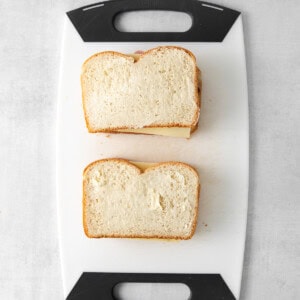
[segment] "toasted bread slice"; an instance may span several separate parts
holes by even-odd
[[[165,46],[151,49],[142,54],[133,56],[111,51],[97,53],[85,61],[83,65],[81,78],[83,105],[86,123],[89,132],[118,132],[152,134],[189,137],[190,134],[197,126],[199,116],[201,88],[199,82],[200,71],[197,66],[195,57],[191,52],[183,48],[172,46]],[[173,131],[168,132],[168,128],[172,127]],[[174,129],[179,128],[178,133]]]
[[[169,162],[152,164],[136,163],[121,159],[104,159],[92,163],[85,168],[83,176],[83,222],[85,234],[91,238],[113,237],[120,238],[150,238],[173,239],[190,239],[194,233],[197,221],[200,189],[199,176],[195,169],[188,165],[180,162]]]

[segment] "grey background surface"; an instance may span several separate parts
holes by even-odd
[[[89,1],[53,0],[41,1],[33,0],[21,1],[1,0],[0,5],[0,99],[1,103],[0,118],[0,188],[0,299],[63,299],[59,257],[55,189],[55,139],[57,92],[63,16],[64,12],[93,2]],[[296,0],[277,1],[215,0],[213,2],[242,11],[243,15],[248,71],[250,122],[250,186],[247,236],[241,299],[300,299],[299,222],[300,176],[299,170],[300,152],[300,2]]]

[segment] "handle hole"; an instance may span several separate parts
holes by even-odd
[[[182,12],[175,11],[153,10],[140,10],[136,11],[132,11],[119,13],[114,20],[114,25],[117,30],[121,32],[186,32],[191,28],[192,24],[192,19],[190,15],[186,13]]]
[[[116,300],[141,300],[139,299],[148,300],[186,300],[190,299],[191,293],[190,288],[186,284],[180,283],[139,283],[123,282],[116,285],[113,290],[113,294]]]

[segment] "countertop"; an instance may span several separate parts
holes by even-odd
[[[1,161],[0,176],[1,191],[0,206],[0,299],[63,299],[58,242],[56,201],[55,190],[55,152],[57,93],[63,18],[64,12],[93,2],[80,0],[12,1],[2,0],[0,6],[1,13],[0,24],[0,99],[1,103],[0,122],[0,157]],[[296,0],[278,1],[215,0],[214,4],[219,4],[241,11],[243,15],[248,77],[250,120],[250,179],[247,236],[241,295],[241,299],[251,300],[264,299],[299,299],[300,262],[299,231],[300,175],[299,171],[300,153],[300,17],[300,2]]]

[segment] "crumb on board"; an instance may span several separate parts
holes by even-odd
[[[112,136],[110,134],[106,134],[105,136],[106,138],[110,138]]]

